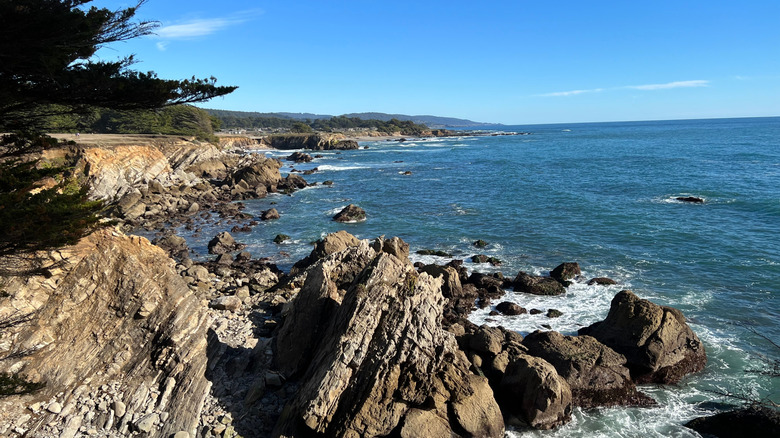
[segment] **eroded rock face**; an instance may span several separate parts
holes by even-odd
[[[644,405],[653,403],[651,399],[639,393],[631,380],[625,357],[589,336],[565,336],[557,332],[551,331],[544,332],[536,331],[523,338],[523,345],[527,347],[529,354],[544,359],[554,366],[558,373],[568,382],[572,392],[573,404],[584,408],[600,406],[623,405]]]
[[[525,425],[538,429],[550,429],[569,421],[571,415],[572,397],[571,391],[567,381],[560,376],[552,365],[543,359],[523,354],[517,356],[509,363],[498,389],[498,399],[505,417],[509,418],[510,423]]]
[[[185,430],[194,437],[204,399],[210,386],[204,375],[206,367],[206,333],[208,322],[205,310],[173,268],[173,262],[162,250],[141,237],[129,237],[105,229],[84,238],[78,245],[53,252],[60,265],[49,270],[50,277],[3,278],[3,288],[14,293],[0,303],[0,318],[18,311],[31,316],[27,322],[3,330],[0,355],[4,357],[17,355],[15,359],[0,362],[1,372],[19,372],[29,380],[46,382],[46,387],[31,396],[16,396],[2,399],[0,425],[14,425],[24,413],[30,419],[24,426],[29,436],[76,436],[81,426],[123,437],[142,424],[150,437],[166,437]],[[53,401],[49,410],[27,410],[34,400]],[[94,409],[96,405],[104,406],[105,410]]]
[[[423,436],[430,432],[441,436],[469,436],[498,437],[504,434],[503,420],[486,379],[470,373],[468,360],[458,349],[453,335],[443,330],[440,324],[445,299],[441,293],[441,281],[426,274],[417,274],[409,262],[386,252],[377,253],[366,241],[357,246],[332,254],[310,269],[304,286],[291,304],[277,340],[277,351],[301,342],[285,354],[285,360],[296,361],[294,368],[283,370],[290,376],[301,374],[300,388],[294,400],[288,404],[276,428],[275,435],[296,436],[319,433],[331,436],[384,436],[396,430],[401,436]],[[311,327],[300,323],[316,315],[318,322],[313,336]],[[342,272],[334,272],[347,261],[353,267]],[[293,350],[309,354],[297,354],[297,361]]]
[[[670,307],[660,306],[638,297],[631,291],[625,290],[620,292],[613,298],[610,310],[605,320],[579,330],[579,334],[589,335],[626,357],[633,379],[638,383],[676,383],[686,374],[700,371],[706,363],[706,356],[703,344],[688,326],[682,313],[678,310]]]
[[[313,251],[306,257],[296,262],[291,270],[291,274],[295,275],[303,273],[309,267],[319,260],[324,258],[329,255],[360,244],[360,240],[344,230],[337,231],[339,232],[329,234],[322,239],[316,242]]]

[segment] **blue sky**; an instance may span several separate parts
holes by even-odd
[[[137,19],[160,21],[156,35],[110,46],[97,53],[105,61],[134,53],[139,61],[134,69],[157,72],[161,78],[217,77],[219,84],[240,86],[233,94],[200,105],[211,108],[266,112],[307,112],[333,115],[367,111],[459,117],[478,121],[511,124],[730,117],[780,116],[780,0],[706,1],[484,1],[340,1],[150,0],[138,10]],[[114,9],[134,5],[134,1],[97,0],[92,5]]]

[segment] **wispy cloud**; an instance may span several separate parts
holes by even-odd
[[[652,84],[629,86],[624,87],[626,88],[640,90],[661,90],[679,88],[705,87],[709,86],[709,80],[690,80],[688,81],[678,81],[660,84]]]
[[[711,81],[705,80],[690,80],[688,81],[678,81],[660,84],[650,84],[604,88],[584,89],[546,93],[537,95],[541,97],[561,97],[572,96],[589,93],[597,93],[607,91],[626,89],[643,90],[647,91],[660,90],[679,88],[704,87],[708,87]]]
[[[162,26],[155,33],[157,38],[163,40],[157,43],[158,50],[164,51],[167,47],[170,40],[183,40],[196,38],[211,35],[229,27],[249,21],[263,12],[259,10],[251,10],[238,13],[225,17],[219,17],[200,19],[195,19]]]
[[[575,90],[556,92],[541,94],[538,96],[547,97],[561,97],[570,96],[588,93],[595,93],[604,91],[604,88],[597,88],[595,89],[589,89]]]
[[[184,39],[198,37],[212,34],[231,25],[240,23],[242,21],[222,18],[213,18],[211,19],[200,19],[181,24],[177,24],[161,27],[156,33],[160,38],[167,39]]]

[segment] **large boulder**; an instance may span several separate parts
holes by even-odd
[[[780,411],[767,407],[753,406],[721,413],[707,417],[700,417],[687,422],[685,426],[694,430],[706,437],[729,438],[756,437],[780,437]]]
[[[625,290],[620,292],[613,298],[610,310],[605,320],[579,330],[579,334],[592,336],[617,352],[625,356],[633,379],[638,383],[677,383],[684,375],[702,370],[706,362],[706,353],[703,345],[687,324],[681,311],[673,308],[658,305],[638,297],[631,291]]]
[[[285,352],[285,357],[295,362],[294,369],[282,370],[290,376],[299,376],[299,390],[285,408],[274,432],[274,436],[385,436],[397,433],[401,436],[462,436],[503,437],[504,431],[503,418],[486,379],[470,373],[468,360],[458,349],[454,336],[443,330],[440,324],[445,299],[440,291],[441,280],[416,272],[411,264],[388,253],[376,253],[367,241],[358,246],[329,256],[310,269],[305,285],[290,304],[276,342],[277,351],[290,348],[303,353]],[[349,269],[350,282],[343,276],[332,271],[348,260],[358,269]],[[300,321],[312,318],[318,321],[316,330]]]
[[[523,338],[523,345],[528,348],[528,354],[544,359],[555,367],[556,371],[567,381],[571,389],[573,404],[585,408],[600,406],[627,405],[643,405],[652,404],[652,399],[639,393],[631,380],[625,357],[589,336],[565,336],[557,332],[551,331],[544,332],[536,331]]]
[[[521,271],[516,277],[513,284],[515,291],[529,293],[537,295],[559,295],[565,293],[565,288],[560,282],[551,277],[533,276]]]
[[[311,155],[298,151],[297,151],[286,157],[287,160],[296,162],[297,163],[302,163],[311,162],[313,159]]]
[[[211,254],[224,254],[244,249],[247,245],[243,244],[237,243],[230,233],[225,231],[218,234],[208,243],[208,252]]]
[[[0,322],[21,316],[15,324],[2,327],[0,373],[17,374],[31,382],[45,382],[45,386],[34,394],[3,397],[0,412],[0,436],[82,436],[89,430],[97,430],[101,436],[130,436],[142,418],[149,416],[166,418],[164,422],[145,422],[146,437],[164,438],[183,430],[195,436],[206,397],[211,386],[205,375],[207,367],[207,332],[210,322],[206,309],[175,270],[174,263],[162,249],[137,236],[126,236],[113,230],[102,230],[85,237],[78,244],[56,250],[43,263],[49,267],[48,274],[0,278],[0,288],[10,293],[0,304]],[[30,407],[36,401],[49,403],[48,412]],[[17,435],[13,428],[26,431]],[[13,260],[6,260],[6,270]]]
[[[561,264],[555,268],[550,272],[550,276],[561,283],[566,286],[570,284],[570,280],[571,280],[581,275],[581,270],[579,264],[575,262],[566,262]]]
[[[230,175],[226,181],[230,186],[237,186],[242,180],[247,188],[256,190],[260,189],[261,194],[267,191],[275,191],[277,186],[282,180],[279,170],[282,164],[278,160],[254,154],[250,162],[243,165]]]
[[[568,383],[560,376],[552,365],[543,359],[528,355],[520,354],[513,358],[507,367],[497,391],[497,398],[504,414],[510,424],[525,425],[538,429],[550,429],[565,423],[571,419],[572,395]]]
[[[337,214],[333,218],[334,221],[344,223],[360,222],[366,220],[366,211],[354,204],[350,204],[344,208]]]

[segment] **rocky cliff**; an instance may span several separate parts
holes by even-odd
[[[206,361],[206,331],[209,324],[204,308],[173,268],[173,261],[159,248],[140,237],[127,236],[114,231],[104,230],[86,237],[78,245],[53,252],[46,260],[48,267],[41,276],[1,278],[4,297],[0,299],[0,321],[19,321],[4,328],[0,336],[0,371],[20,375],[29,381],[45,383],[44,389],[29,395],[19,395],[0,399],[0,434],[25,433],[29,436],[51,436],[72,437],[95,432],[129,435],[133,431],[143,432],[152,437],[166,437],[184,430],[194,436],[203,402],[211,384],[205,377]]]
[[[262,138],[262,143],[276,149],[303,149],[320,150],[343,149],[358,149],[358,145],[356,141],[349,140],[342,134],[312,133],[314,134],[295,134],[273,135]]]

